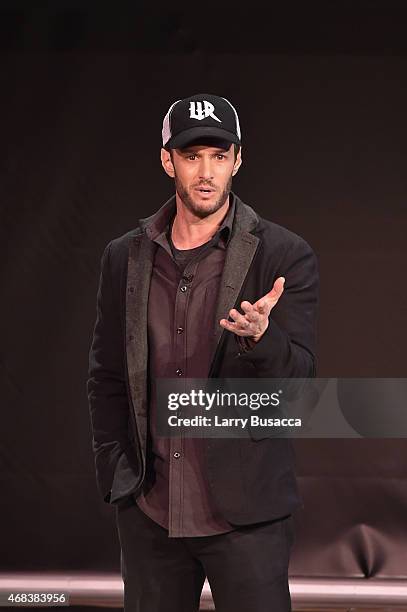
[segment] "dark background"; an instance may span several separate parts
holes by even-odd
[[[113,507],[104,504],[96,492],[86,391],[87,357],[93,329],[100,258],[106,242],[136,226],[138,218],[153,213],[173,192],[173,185],[160,167],[161,122],[172,101],[197,92],[217,93],[230,99],[240,113],[244,161],[232,188],[263,216],[305,237],[319,257],[321,283],[318,371],[320,377],[406,377],[406,261],[407,181],[406,176],[407,40],[403,1],[288,3],[270,10],[256,0],[245,7],[213,3],[184,3],[180,6],[157,3],[123,3],[113,11],[82,2],[53,2],[31,7],[18,2],[0,4],[1,85],[0,248],[1,301],[0,368],[2,419],[0,456],[2,547],[0,570],[73,569],[118,570],[120,563]],[[405,440],[337,440],[297,440],[298,474],[306,508],[296,516],[297,540],[290,567],[293,575],[328,576],[406,576],[407,461]]]

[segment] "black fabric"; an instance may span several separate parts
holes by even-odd
[[[207,575],[217,612],[289,612],[291,608],[288,580],[288,566],[290,550],[293,543],[292,518],[288,516],[281,519],[241,528],[229,533],[206,537],[168,538],[168,532],[149,518],[134,504],[128,503],[125,507],[117,508],[116,521],[121,547],[121,568],[124,585],[124,612],[193,612],[199,610],[199,600],[204,580]]]
[[[177,249],[172,240],[172,228],[175,217],[172,218],[167,232],[166,233],[167,239],[171,249],[171,251],[176,262],[181,271],[183,271],[189,262],[207,248],[213,244],[217,244],[221,236],[227,245],[227,243],[230,232],[229,224],[232,222],[234,213],[233,204],[229,210],[223,223],[220,230],[208,241],[200,246],[189,249]]]
[[[168,235],[168,241],[174,258],[177,264],[182,272],[191,260],[209,247],[210,245],[215,243],[214,237],[207,242],[197,247],[189,249],[182,250],[175,247],[172,240],[171,235],[171,231],[169,231],[167,237]]]
[[[109,254],[103,261],[98,307],[99,315],[90,352],[88,390],[93,429],[98,485],[105,501],[113,503],[126,495],[139,491],[145,475],[139,456],[145,461],[147,415],[145,405],[147,379],[143,364],[147,362],[148,348],[143,329],[146,325],[145,311],[152,266],[149,240],[143,233],[146,224],[140,222],[141,227],[111,242],[106,250]],[[230,287],[235,287],[236,305],[244,299],[254,302],[271,289],[277,276],[286,277],[285,291],[273,311],[265,334],[249,352],[240,353],[234,334],[223,330],[212,360],[209,376],[214,378],[305,377],[313,376],[315,371],[316,318],[318,307],[318,268],[315,255],[307,242],[289,230],[260,217],[232,192],[236,207],[232,235],[228,247],[219,296],[220,304],[231,302]],[[226,520],[235,525],[243,525],[277,518],[289,514],[302,503],[296,483],[291,442],[286,439],[257,439],[251,439],[207,439],[208,479],[215,503]],[[124,338],[121,324],[127,311],[127,326],[138,331],[127,343],[127,369],[123,359]],[[122,401],[128,401],[127,414],[131,405],[135,407],[136,423],[129,427]],[[129,249],[135,240],[145,248],[129,259]],[[130,273],[128,290],[122,283],[130,264],[135,271]],[[174,196],[163,205],[169,210],[176,205]],[[123,449],[123,436],[126,429],[130,443]],[[117,396],[119,411],[112,409]],[[133,284],[137,287],[138,294],[130,291]],[[220,328],[215,317],[215,327]],[[131,396],[126,395],[133,388]]]

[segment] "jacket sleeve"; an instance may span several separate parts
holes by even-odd
[[[319,298],[319,279],[317,259],[313,251],[306,241],[298,239],[289,249],[278,270],[273,281],[282,275],[286,279],[283,293],[278,302],[270,314],[268,327],[261,339],[252,347],[239,344],[240,350],[238,354],[239,359],[251,362],[255,368],[259,377],[282,378],[307,378],[316,376],[315,354],[316,348],[317,321]]]
[[[111,242],[105,248],[102,258],[99,285],[97,294],[96,321],[89,356],[89,377],[87,381],[87,390],[93,440],[92,441],[98,487],[105,502],[110,503],[110,493],[116,465],[120,456],[129,444],[128,430],[129,408],[126,390],[123,333],[121,327],[118,296],[114,296],[110,267],[110,256]]]

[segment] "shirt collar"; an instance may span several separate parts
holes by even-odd
[[[145,229],[147,236],[153,241],[161,242],[163,237],[168,231],[170,224],[176,213],[176,204],[175,195],[170,199],[154,214],[148,218],[140,219],[140,226]],[[227,246],[231,237],[232,229],[235,215],[236,203],[235,195],[231,191],[230,196],[230,204],[226,216],[214,236],[218,235],[225,247]]]

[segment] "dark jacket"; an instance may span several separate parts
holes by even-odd
[[[300,237],[287,229],[264,219],[232,193],[236,204],[235,217],[219,291],[213,335],[215,350],[209,376],[217,378],[239,377],[302,378],[315,376],[316,323],[318,304],[318,269],[316,257],[309,245]],[[147,237],[145,229],[153,217],[141,220],[139,227],[110,242],[103,253],[97,303],[97,317],[89,358],[89,379],[87,384],[98,487],[105,501],[113,504],[139,492],[145,476],[148,427],[147,384],[148,351],[147,330],[147,307],[149,287],[156,245]],[[256,438],[254,433],[247,439],[206,439],[207,475],[214,501],[225,518],[232,524],[241,525],[268,520],[289,514],[301,503],[296,484],[291,443],[287,438]],[[249,352],[241,352],[233,333],[223,329],[218,323],[234,307],[239,308],[242,300],[254,302],[272,289],[274,282],[281,275],[286,279],[283,295],[271,312],[267,330],[259,342]],[[164,206],[175,206],[175,195]]]

